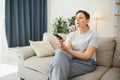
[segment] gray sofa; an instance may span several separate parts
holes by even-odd
[[[114,40],[116,39],[110,38],[100,38],[100,42],[99,46],[97,50],[97,69],[93,72],[85,74],[81,76],[76,77],[70,80],[119,80],[120,78],[120,39]],[[50,63],[53,57],[53,56],[41,58],[37,57],[34,52],[30,46],[29,46],[21,48],[17,51],[18,55],[18,76],[19,76],[21,80],[47,80],[48,76],[48,74]],[[50,33],[44,33],[43,37],[43,41],[45,40],[49,40],[52,46],[56,49],[55,37]],[[60,35],[65,39],[66,37],[65,33]]]

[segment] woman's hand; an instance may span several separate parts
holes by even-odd
[[[62,39],[57,38],[56,41],[58,46],[57,47],[58,49],[67,50],[67,48],[65,44],[64,45],[64,40]]]
[[[58,46],[56,47],[59,49],[61,49],[64,42],[64,40],[62,39],[57,38],[56,41]]]
[[[58,45],[59,45],[63,44],[64,40],[62,39],[57,38],[56,41]]]
[[[61,44],[63,45],[58,45],[58,47],[56,48],[61,49],[67,51],[68,48],[67,48],[65,44]]]

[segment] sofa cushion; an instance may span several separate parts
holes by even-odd
[[[113,66],[118,67],[120,67],[120,39],[119,39],[117,40],[116,41],[116,47],[114,56],[113,61]]]
[[[56,49],[57,45],[55,39],[56,39],[54,35],[51,33],[44,33],[43,37],[43,41],[49,40],[48,41],[50,42],[54,49]],[[58,34],[65,40],[67,35],[68,34]]]
[[[54,52],[54,50],[49,41],[30,41],[29,40],[30,44],[31,47],[38,57],[43,57],[52,56]]]
[[[15,52],[19,55],[17,56],[20,57],[25,60],[26,59],[28,58],[36,55],[33,50],[32,50],[30,46],[25,46],[27,47],[22,47]]]
[[[101,76],[110,68],[107,67],[97,66],[97,69],[93,72],[88,73],[81,76],[76,77],[70,80],[100,80]]]
[[[48,74],[49,66],[50,68],[50,63],[52,59],[52,57],[48,57],[40,58],[36,56],[34,56],[30,58],[25,60],[24,65],[24,66],[28,68],[39,72],[43,74]]]
[[[97,61],[97,65],[102,66],[111,66],[113,55],[115,44],[115,40],[112,38],[100,38],[100,42],[96,53],[98,53],[96,55],[97,59],[96,57]]]
[[[102,80],[118,80],[120,77],[120,68],[112,67],[114,68],[109,69],[103,76],[101,79]]]

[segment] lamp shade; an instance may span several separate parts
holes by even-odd
[[[94,12],[93,18],[97,18],[98,19],[102,18],[102,14],[97,12],[95,14]]]

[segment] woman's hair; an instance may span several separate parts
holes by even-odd
[[[90,19],[90,16],[88,12],[83,10],[79,10],[76,12],[76,16],[78,13],[83,13],[85,15],[86,19]]]

